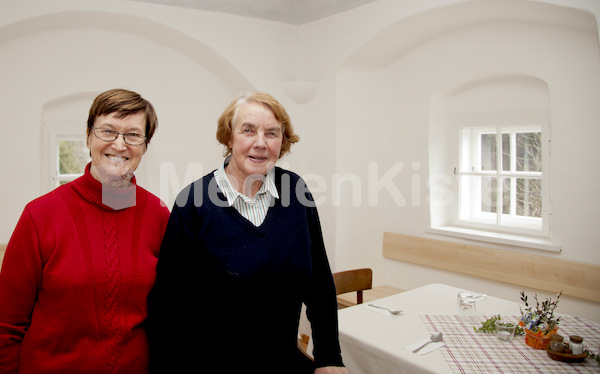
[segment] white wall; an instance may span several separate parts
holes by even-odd
[[[542,81],[549,104],[553,138],[551,176],[554,239],[563,245],[562,253],[553,256],[600,265],[598,242],[600,177],[594,172],[600,153],[596,144],[600,127],[600,66],[597,22],[600,15],[600,3],[592,0],[562,0],[542,1],[506,0],[381,0],[336,16],[299,26],[207,12],[126,1],[28,0],[0,0],[0,111],[3,115],[1,147],[5,160],[0,166],[4,183],[0,184],[3,213],[0,217],[0,242],[7,241],[25,204],[45,191],[42,179],[42,125],[51,120],[79,121],[83,134],[89,106],[83,99],[110,88],[121,87],[138,91],[156,105],[160,126],[136,175],[140,183],[170,204],[183,185],[215,168],[221,160],[221,148],[215,140],[216,119],[232,97],[245,89],[260,89],[271,93],[285,104],[302,139],[280,163],[305,176],[318,202],[327,246],[335,270],[367,266],[374,268],[376,284],[390,284],[407,289],[433,282],[442,282],[518,301],[519,288],[383,259],[380,252],[384,230],[424,236],[430,224],[427,181],[432,169],[443,170],[438,151],[450,146],[441,141],[431,150],[432,125],[440,126],[447,111],[464,111],[490,103],[468,99],[468,89],[495,78],[522,77]],[[600,321],[600,305],[564,297],[558,311]],[[302,90],[289,85],[298,81],[308,88],[308,97],[302,97]],[[388,176],[390,191],[377,185]],[[498,108],[514,105],[503,101]],[[574,192],[572,180],[579,181]]]

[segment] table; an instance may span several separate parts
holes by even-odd
[[[432,284],[378,300],[376,304],[404,311],[399,317],[374,312],[365,304],[339,310],[340,341],[344,362],[351,374],[420,373],[473,373],[514,372],[515,364],[522,373],[530,369],[536,372],[591,372],[598,373],[598,367],[588,359],[583,364],[569,364],[551,360],[545,351],[534,349],[525,345],[523,336],[518,336],[510,343],[502,342],[492,335],[475,333],[473,328],[490,317],[499,314],[506,318],[518,319],[520,303],[491,297],[477,303],[477,316],[467,319],[456,317],[456,305],[457,293],[463,289],[441,284]],[[596,351],[600,340],[600,324],[568,316],[563,316],[559,332],[583,334],[586,342]],[[429,337],[436,330],[444,332],[445,346],[425,355],[414,354],[403,347]],[[521,355],[522,361],[516,360],[513,355]]]

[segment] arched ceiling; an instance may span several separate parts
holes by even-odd
[[[386,66],[396,60],[409,51],[430,41],[455,31],[493,22],[504,22],[508,21],[531,25],[545,26],[570,29],[598,36],[597,20],[593,14],[581,10],[537,2],[518,0],[506,0],[504,1],[470,1],[436,8],[398,21],[385,27],[348,57],[344,65],[351,67],[374,68]]]
[[[181,54],[186,56],[211,71],[217,76],[234,92],[240,87],[252,87],[249,81],[228,61],[215,50],[204,43],[180,31],[160,23],[138,16],[98,11],[69,11],[30,18],[4,27],[0,27],[0,44],[9,40],[32,34],[42,33],[46,31],[85,28],[94,28],[122,32],[144,38],[172,49]]]
[[[226,13],[299,25],[349,10],[377,0],[217,0],[131,0],[135,1],[211,11]]]

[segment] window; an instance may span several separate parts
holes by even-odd
[[[55,186],[61,185],[71,181],[83,175],[86,166],[90,160],[89,151],[87,148],[85,138],[80,137],[76,138],[71,137],[65,138],[58,137],[56,144],[56,155],[57,159],[56,166],[56,170],[54,180]]]
[[[551,101],[547,82],[534,77],[510,74],[503,76],[489,76],[467,81],[455,89],[432,100],[429,137],[430,209],[431,228],[426,231],[434,234],[449,236],[470,242],[490,244],[496,248],[529,253],[538,250],[560,252],[563,246],[552,238],[551,221],[552,214],[550,180],[552,163],[550,163],[552,131],[550,119]]]
[[[77,122],[63,121],[61,122],[49,122],[43,123],[42,130],[43,128],[42,171],[42,193],[48,192],[61,185],[71,181],[84,174],[85,167],[91,160],[89,151],[86,145],[85,127]]]
[[[504,232],[518,232],[539,235],[547,235],[547,206],[543,169],[546,151],[542,138],[542,128],[538,125],[473,127],[460,129],[460,150],[458,219],[461,225],[496,230]]]

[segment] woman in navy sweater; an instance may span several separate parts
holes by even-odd
[[[225,110],[218,122],[217,138],[225,147],[225,161],[219,168],[188,186],[178,196],[172,211],[160,253],[156,284],[149,298],[148,330],[151,353],[151,371],[158,373],[195,372],[243,373],[247,372],[288,373],[347,373],[342,362],[338,337],[335,287],[327,258],[317,211],[313,199],[304,182],[298,175],[275,166],[276,161],[290,150],[292,144],[298,141],[287,113],[283,106],[268,93],[252,92],[236,98]],[[314,349],[314,363],[304,357],[297,349],[298,322],[302,303],[307,304],[307,313],[313,329]]]

